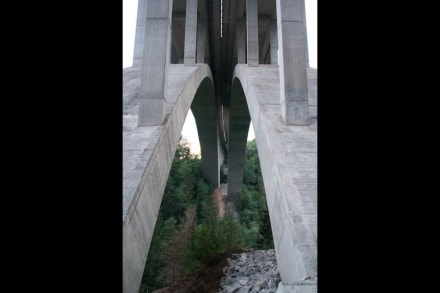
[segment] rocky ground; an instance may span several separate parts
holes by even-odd
[[[248,253],[235,254],[232,258],[227,259],[229,265],[223,268],[224,275],[221,279],[218,292],[227,293],[258,292],[269,293],[276,292],[280,279],[275,252],[274,248],[269,250],[259,250]]]

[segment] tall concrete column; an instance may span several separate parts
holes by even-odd
[[[137,20],[136,25],[135,41],[132,67],[139,68],[142,66],[143,58],[144,38],[145,34],[146,16],[146,4],[147,0],[138,0]]]
[[[278,64],[278,41],[277,28],[277,24],[275,20],[272,20],[270,24],[270,58],[271,64],[279,65]]]
[[[202,18],[198,21],[197,26],[197,42],[196,63],[205,63],[205,45],[207,37],[207,23],[206,19]]]
[[[173,0],[148,0],[147,5],[146,24],[144,42],[144,60],[142,65],[138,123],[138,127],[147,126],[160,125],[163,123],[166,112],[166,105],[168,68],[170,60],[171,32],[172,8]]]
[[[245,96],[240,82],[235,81],[231,89],[231,96],[229,114],[229,132],[228,167],[228,191],[226,199],[226,213],[233,215],[240,198],[243,184],[243,175],[248,132],[251,120]]]
[[[248,66],[254,67],[259,65],[259,53],[258,30],[258,11],[257,0],[246,0],[246,13],[247,35],[247,60]]]
[[[199,86],[191,106],[191,110],[195,119],[200,145],[203,177],[208,180],[212,188],[217,188],[220,186],[219,143],[218,136],[219,138],[217,123],[215,94],[213,84],[207,79]]]
[[[303,21],[304,27],[305,45],[305,58],[306,68],[309,68],[309,61],[308,44],[307,28],[306,15],[306,8],[304,4],[304,17]]]
[[[230,118],[229,140],[228,161],[228,191],[226,201],[227,208],[226,213],[233,216],[238,210],[238,205],[241,195],[243,184],[243,177],[247,139],[250,123],[250,118],[234,116]]]
[[[238,61],[236,62],[239,64],[246,64],[246,36],[245,23],[243,19],[240,19],[236,21],[236,32],[237,52],[237,57]]]
[[[198,0],[186,0],[186,6],[185,29],[185,34],[184,57],[184,65],[189,66],[195,65],[196,55],[196,47],[197,39],[196,41],[197,33],[197,8]]]
[[[280,75],[280,95],[281,111],[284,122],[288,125],[309,125],[309,115],[306,68],[305,46],[304,13],[304,0],[276,0],[277,18],[278,40]]]

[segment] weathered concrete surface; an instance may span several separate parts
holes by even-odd
[[[306,63],[306,57],[305,53],[306,45],[304,21],[304,0],[276,0],[278,38],[279,60],[280,69],[279,73],[280,77],[280,101],[283,121],[289,125],[308,125],[309,123],[307,84]]]
[[[232,87],[230,105],[229,133],[228,142],[229,147],[228,158],[228,194],[226,200],[227,208],[227,213],[234,215],[240,198],[243,184],[243,172],[248,133],[251,119],[244,93],[241,87],[238,85]]]
[[[167,115],[163,124],[159,126],[137,127],[137,114],[139,105],[140,75],[140,70],[136,68],[124,69],[123,114],[123,287],[124,293],[137,293],[143,272],[150,243],[170,168],[185,119],[199,87],[203,89],[203,98],[214,100],[211,71],[207,65],[200,65],[192,67],[185,67],[181,65],[170,65],[169,74],[167,105]],[[219,155],[212,152],[211,164],[215,167]],[[209,84],[211,84],[211,94],[207,96]],[[211,116],[215,123],[215,110]],[[219,181],[218,177],[213,180]]]
[[[133,63],[132,68],[141,68],[143,61],[144,36],[145,35],[146,15],[147,0],[138,0],[137,18],[136,25],[135,39],[133,59]]]
[[[216,188],[220,186],[220,166],[223,159],[223,155],[221,146],[219,142],[219,136],[216,115],[216,106],[215,102],[214,91],[211,80],[206,79],[200,84],[191,106],[191,109],[195,119],[200,144],[202,160],[202,168],[204,176],[209,181],[212,188]]]
[[[196,47],[197,45],[196,51],[197,49],[196,56],[196,63],[205,63],[205,52],[206,48],[207,32],[207,23],[206,18],[202,18],[198,21],[197,26],[197,42]]]
[[[191,104],[195,116],[201,143],[203,173],[213,187],[218,186],[219,166],[223,161],[222,148],[227,149],[226,139],[230,142],[229,164],[230,194],[238,194],[240,190],[244,154],[249,117],[247,105],[252,119],[258,147],[277,253],[284,292],[316,292],[316,180],[316,125],[317,121],[316,70],[307,70],[307,40],[305,34],[304,0],[223,0],[223,30],[220,38],[220,0],[198,1],[198,18],[204,22],[196,25],[192,15],[192,37],[185,38],[186,0],[140,0],[134,62],[134,67],[142,65],[145,75],[143,87],[140,87],[140,68],[131,68],[124,71],[124,183],[123,187],[124,255],[124,292],[137,292],[170,165],[186,114]],[[184,63],[184,56],[193,56],[196,48],[197,62],[205,62],[210,67],[171,65],[168,74],[166,63]],[[246,62],[246,38],[245,19],[251,16],[247,49],[258,54],[247,53],[250,63],[236,67],[235,74],[238,79],[232,83],[236,63]],[[194,39],[195,27],[201,28],[205,25],[206,34],[200,29],[195,42],[191,42],[191,54],[185,54],[184,42]],[[137,126],[139,113],[148,121]],[[164,41],[171,26],[173,39]],[[215,104],[211,99],[213,95],[212,80],[215,80]],[[241,96],[243,102],[236,104],[232,99]],[[149,104],[139,102],[140,98],[150,98]],[[258,12],[245,13],[256,7]],[[145,49],[147,44],[152,44],[152,50]],[[248,67],[254,63],[262,68]],[[242,84],[243,92],[237,92]],[[276,55],[276,46],[281,56]],[[279,58],[279,67],[274,65]],[[272,25],[277,19],[277,27]],[[152,24],[147,26],[148,18]],[[213,108],[216,114],[210,114]]]
[[[248,66],[258,66],[259,62],[259,49],[258,26],[258,0],[246,0],[246,10],[247,44],[247,60]]]
[[[242,65],[237,65],[234,74],[234,83],[241,83],[248,105],[254,129],[268,204],[270,218],[281,278],[285,288],[298,288],[298,290],[284,292],[316,292],[317,266],[317,122],[316,115],[310,117],[311,124],[307,126],[290,126],[283,123],[280,109],[279,92],[279,67],[272,65],[261,65],[257,67],[249,67]],[[309,102],[311,106],[310,113],[316,114],[317,101],[316,96],[316,69],[308,69],[310,93]],[[228,166],[229,175],[233,172],[230,162]],[[306,285],[302,284],[304,280],[308,281]]]
[[[278,38],[277,25],[276,21],[272,20],[270,24],[270,58],[271,64],[276,65],[278,65]]]
[[[245,24],[243,19],[241,19],[236,21],[236,37],[237,57],[237,63],[241,64],[245,64],[246,62],[246,33]]]
[[[198,0],[186,0],[186,5],[185,28],[185,36],[184,59],[184,65],[190,66],[194,65],[196,61],[196,56],[197,34],[197,8]]]
[[[170,60],[171,40],[171,21],[173,0],[149,0],[147,4],[146,18],[145,23],[144,48],[141,76],[141,82],[138,121],[138,126],[157,126],[163,123],[166,113],[166,108],[168,69]]]

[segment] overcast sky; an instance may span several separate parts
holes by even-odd
[[[138,0],[123,0],[123,68],[130,67],[132,66],[134,45]],[[307,32],[309,55],[309,66],[317,69],[317,0],[305,0],[306,9]],[[192,152],[199,153],[199,149],[196,125],[191,110],[185,122],[182,132],[182,135],[190,141],[192,148]],[[251,125],[249,133],[248,140],[250,140],[254,138],[253,130]]]

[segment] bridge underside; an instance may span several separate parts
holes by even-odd
[[[317,293],[317,70],[308,68],[304,18],[304,0],[223,0],[223,8],[220,0],[139,0],[135,50],[132,68],[124,69],[123,134],[123,289],[125,293],[138,293],[152,235],[172,161],[186,116],[191,107],[195,117],[201,148],[203,174],[213,187],[219,187],[219,169],[225,157],[228,164],[228,191],[225,199],[228,206],[233,208],[241,193],[247,134],[252,121],[258,149],[282,284],[279,290],[285,292]]]

